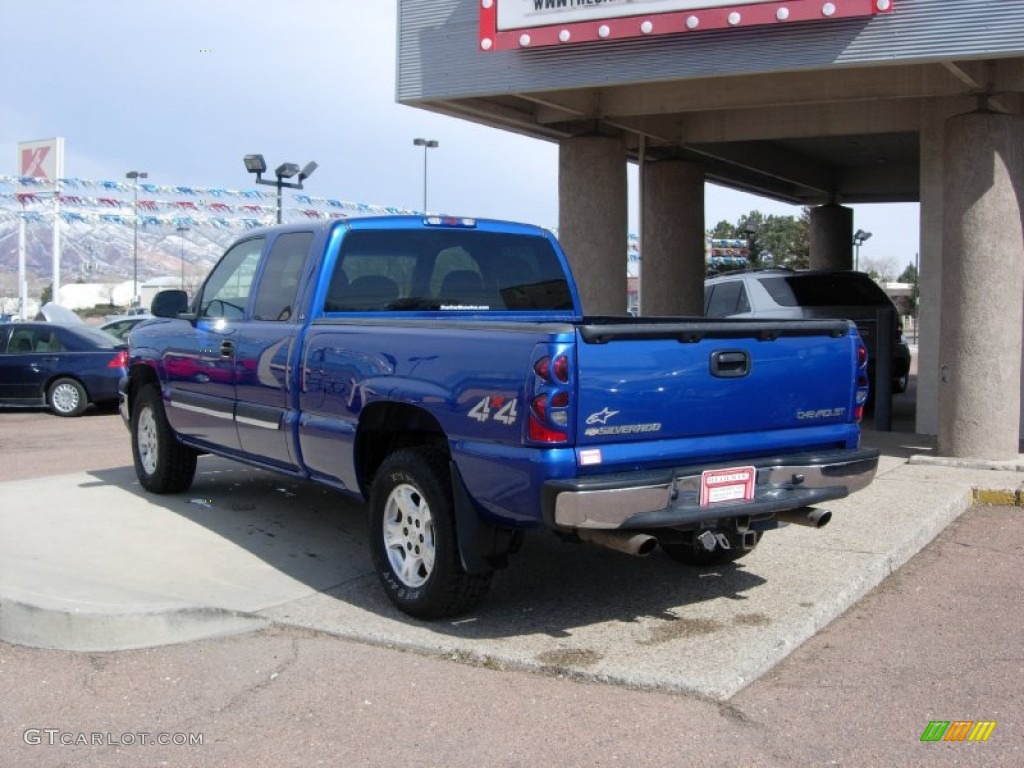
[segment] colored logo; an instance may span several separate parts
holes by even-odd
[[[996,725],[996,721],[930,721],[921,736],[920,741],[925,742],[933,742],[944,741],[948,742],[979,741],[987,741],[991,735]]]

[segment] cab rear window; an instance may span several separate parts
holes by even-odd
[[[418,231],[354,231],[345,235],[323,308],[328,312],[403,311],[429,310],[500,311],[544,311],[573,309],[572,298],[563,268],[551,243],[541,236],[497,234],[473,229],[450,229]]]

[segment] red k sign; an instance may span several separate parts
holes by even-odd
[[[64,139],[60,137],[47,139],[19,142],[17,146],[17,161],[18,173],[22,180],[18,185],[18,194],[55,191],[63,174]]]
[[[51,149],[50,145],[32,148],[23,148],[21,151],[20,176],[47,179],[49,178],[44,167],[44,162]]]

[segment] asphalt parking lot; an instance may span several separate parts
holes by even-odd
[[[168,561],[141,558],[125,575],[140,602],[192,593],[186,576],[206,572],[205,595],[236,600],[254,565],[279,593],[254,606],[264,629],[240,635],[117,652],[33,650],[16,645],[0,646],[0,674],[28,697],[2,725],[9,734],[46,708],[28,685],[30,671],[60,670],[78,723],[95,722],[84,710],[89,691],[76,688],[74,670],[92,665],[89,687],[102,683],[105,701],[117,693],[116,670],[135,669],[144,679],[158,658],[177,670],[197,705],[190,717],[210,711],[217,693],[205,690],[200,670],[212,673],[205,659],[186,672],[183,660],[209,647],[239,675],[221,684],[271,718],[287,700],[302,700],[303,684],[320,691],[315,662],[345,690],[362,686],[400,709],[414,706],[393,689],[396,675],[428,688],[451,713],[430,735],[443,748],[414,752],[414,736],[396,736],[388,755],[418,755],[423,764],[525,764],[553,758],[556,745],[537,742],[533,713],[561,733],[571,730],[572,754],[560,754],[560,764],[678,764],[671,756],[685,753],[694,764],[720,764],[731,754],[743,765],[829,764],[829,754],[850,765],[918,764],[924,747],[928,764],[1019,764],[1020,687],[1006,685],[1023,671],[1017,623],[1022,540],[1012,510],[983,507],[970,510],[894,576],[858,602],[864,570],[899,566],[892,557],[868,568],[881,552],[875,539],[854,544],[838,521],[824,531],[788,530],[776,533],[738,567],[714,574],[683,573],[665,558],[639,560],[584,546],[570,547],[545,537],[533,542],[501,577],[478,615],[444,625],[413,623],[390,610],[369,573],[358,507],[342,510],[332,494],[212,460],[190,493],[155,504],[133,492],[127,434],[116,415],[102,414],[64,421],[42,413],[2,413],[0,425],[5,435],[0,475],[7,504],[49,516],[49,534],[5,553],[4,585],[24,585],[10,566],[17,554],[58,541],[92,502],[61,506],[48,500],[70,483],[74,497],[128,493],[127,521],[90,532],[80,560],[69,558],[59,601],[88,581],[87,571],[141,510],[148,528],[163,518],[188,529],[198,550],[210,556],[224,547],[240,560],[219,562],[182,551]],[[918,737],[931,719],[997,719],[998,727],[986,744],[922,745]],[[246,658],[265,670],[271,650],[296,656],[270,702],[244,669]],[[364,764],[378,764],[380,730],[351,731],[329,754],[363,755]],[[504,705],[489,716],[510,718],[509,728],[460,733],[458,723],[496,696]],[[235,765],[223,741],[240,723],[224,726],[216,748],[190,752],[185,765]],[[957,471],[929,466],[907,467],[895,459],[895,472],[917,472],[922,486],[939,487]],[[902,483],[883,477],[890,517],[907,503]],[[107,764],[116,750],[75,750],[75,764]],[[188,720],[185,700],[156,701],[149,691],[150,707]],[[853,607],[831,623],[835,584],[842,584]],[[271,739],[258,738],[250,764],[283,752]],[[54,755],[22,743],[16,753],[40,765]],[[825,582],[814,569],[827,557],[830,572],[855,575]],[[6,436],[16,434],[25,446],[16,465]],[[125,506],[103,497],[94,517]],[[500,760],[482,759],[495,742],[508,750]],[[45,483],[16,480],[19,476],[50,477]],[[616,722],[608,735],[598,713]],[[526,739],[516,748],[508,740],[512,732]],[[313,755],[279,733],[299,754]],[[317,723],[328,716],[319,710],[308,715]],[[405,690],[415,700],[428,693]],[[311,764],[277,759],[272,764]]]

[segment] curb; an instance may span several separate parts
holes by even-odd
[[[0,602],[0,641],[31,647],[82,652],[93,652],[147,648],[248,632],[268,627],[272,622],[254,615],[206,606],[177,606],[154,609],[150,605],[133,612],[122,607],[116,612],[74,610],[55,605],[32,604],[6,598]]]

